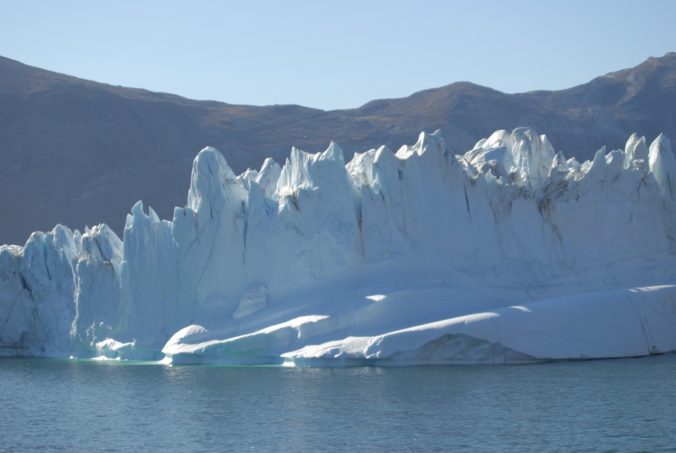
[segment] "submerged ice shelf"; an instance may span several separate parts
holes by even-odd
[[[106,224],[85,229],[84,234],[58,225],[49,233],[34,232],[24,246],[0,246],[0,356],[100,357],[162,360],[166,363],[285,364],[316,365],[376,364],[515,363],[540,360],[639,356],[676,350],[676,186],[676,160],[667,137],[660,136],[648,147],[644,138],[632,134],[623,150],[599,150],[592,161],[581,163],[555,152],[546,137],[524,127],[511,132],[498,131],[458,156],[438,133],[421,134],[417,143],[394,152],[384,147],[356,154],[346,165],[340,146],[332,142],[324,153],[310,154],[294,148],[283,166],[268,158],[260,169],[235,175],[217,150],[205,147],[195,158],[186,208],[176,208],[172,221],[162,220],[139,201],[128,215],[122,241]]]

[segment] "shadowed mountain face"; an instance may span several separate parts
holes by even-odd
[[[622,148],[629,133],[636,132],[652,140],[660,131],[676,139],[676,53],[650,59],[636,67],[599,77],[589,83],[565,90],[507,94],[465,82],[416,93],[406,98],[372,101],[357,109],[326,111],[291,105],[258,107],[190,100],[172,95],[101,84],[35,68],[0,57],[0,208],[5,214],[0,222],[0,243],[23,243],[32,231],[50,229],[58,222],[76,228],[106,222],[119,234],[130,206],[141,198],[164,218],[171,218],[173,206],[184,206],[192,162],[197,151],[208,144],[221,150],[235,171],[259,167],[265,157],[271,156],[282,163],[292,145],[311,151],[322,150],[334,139],[350,154],[383,144],[393,147],[414,142],[419,131],[440,129],[455,152],[463,152],[496,129],[530,126],[547,135],[558,150],[581,159],[590,158],[598,147]]]

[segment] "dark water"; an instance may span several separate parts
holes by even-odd
[[[71,451],[281,451],[361,451],[365,450],[444,451],[460,450],[542,451],[561,450],[676,451],[676,355],[635,359],[493,367],[356,368],[338,369],[183,367],[47,360],[0,360],[0,451],[60,450]]]

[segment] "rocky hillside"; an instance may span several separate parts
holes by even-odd
[[[589,158],[599,146],[620,147],[632,131],[653,139],[660,131],[676,138],[676,52],[650,59],[635,67],[599,77],[586,84],[564,90],[508,94],[465,82],[422,91],[405,98],[372,101],[356,109],[325,111],[293,105],[255,107],[186,99],[178,96],[103,84],[54,73],[0,57],[0,207],[5,214],[0,222],[0,243],[23,243],[32,231],[49,229],[58,222],[75,228],[104,222],[120,233],[126,213],[137,199],[142,199],[164,217],[170,217],[174,206],[184,205],[191,163],[197,151],[207,145],[219,148],[236,171],[260,166],[264,157],[271,156],[283,162],[292,145],[313,151],[324,149],[332,139],[339,142],[347,154],[383,144],[413,143],[421,130],[441,129],[448,142],[463,152],[492,131],[527,125],[547,134],[556,149],[579,159]]]

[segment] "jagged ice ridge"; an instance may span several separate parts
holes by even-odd
[[[631,135],[624,150],[599,150],[592,161],[581,163],[555,152],[546,137],[524,127],[511,132],[497,131],[462,155],[455,155],[438,132],[421,134],[417,143],[394,152],[384,147],[357,154],[346,164],[340,147],[333,142],[323,153],[310,154],[294,148],[282,167],[269,158],[261,168],[236,176],[218,151],[207,147],[195,157],[186,208],[176,208],[172,221],[162,220],[139,201],[127,217],[122,241],[104,224],[80,232],[58,225],[50,233],[34,232],[24,246],[0,246],[0,356],[93,357],[160,360],[169,363],[280,364],[314,365],[375,364],[515,363],[541,360],[639,356],[676,350],[676,204],[676,160],[667,138],[661,135],[648,147],[645,138]]]

